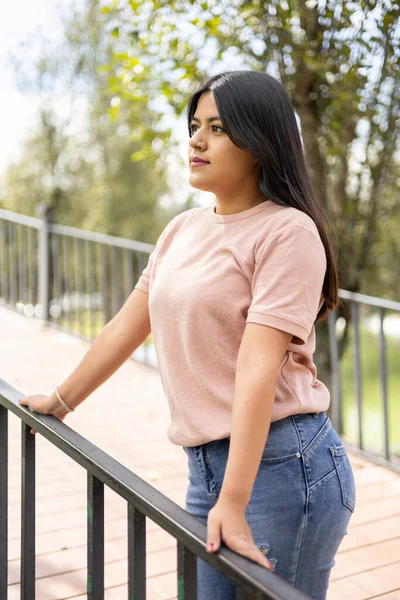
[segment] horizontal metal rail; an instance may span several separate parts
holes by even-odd
[[[201,558],[232,581],[236,586],[241,598],[267,600],[307,600],[306,596],[295,589],[275,574],[223,546],[216,555],[206,552],[206,526],[143,480],[65,424],[52,416],[40,415],[17,403],[24,395],[0,378],[0,440],[7,438],[6,421],[7,410],[21,419],[23,426],[23,459],[29,467],[24,469],[24,486],[23,511],[26,516],[23,534],[21,567],[23,584],[30,600],[34,600],[34,534],[35,530],[34,491],[34,459],[35,437],[28,433],[32,427],[87,471],[88,475],[88,598],[97,600],[103,598],[104,572],[104,499],[103,485],[107,486],[128,502],[128,548],[129,596],[144,600],[145,556],[145,518],[149,518],[174,537],[177,541],[178,571],[177,588],[180,600],[196,600],[195,580],[196,574],[196,556]],[[7,521],[5,514],[7,493],[6,469],[7,453],[2,454],[0,462],[0,525]],[[4,574],[0,587],[0,597],[6,600],[5,568],[3,563],[7,556],[6,540],[0,531],[0,573]]]
[[[392,301],[387,299],[351,292],[341,289],[339,291],[339,297],[342,299],[364,304],[370,306],[381,308],[392,311],[400,311],[400,302]]]

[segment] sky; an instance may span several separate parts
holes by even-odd
[[[26,40],[40,28],[44,28],[46,35],[57,36],[59,29],[56,13],[57,6],[72,4],[73,0],[19,0],[15,2],[6,2],[2,8],[2,16],[0,20],[0,175],[4,173],[5,169],[12,159],[17,157],[21,141],[34,121],[34,116],[38,103],[35,97],[19,92],[14,76],[10,58],[11,53],[18,56],[18,48],[20,43]]]

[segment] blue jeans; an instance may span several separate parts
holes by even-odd
[[[325,600],[328,586],[330,571],[334,564],[334,558],[347,527],[355,505],[355,486],[352,470],[343,445],[326,414],[322,413],[295,415],[272,423],[252,492],[251,498],[246,510],[246,516],[256,544],[268,557],[276,562],[276,573],[292,585],[314,600]],[[189,483],[186,498],[186,510],[206,525],[208,513],[218,500],[228,456],[230,438],[225,438],[194,447],[183,447],[188,457]],[[198,558],[198,600],[235,600],[236,594],[232,583],[202,560]]]

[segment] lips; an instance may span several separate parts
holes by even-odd
[[[209,164],[209,161],[204,160],[199,158],[200,157],[192,157],[191,159],[191,163],[198,164]]]

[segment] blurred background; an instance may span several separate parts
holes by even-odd
[[[341,289],[400,301],[400,6],[395,1],[299,0],[160,1],[38,0],[22,0],[4,5],[0,25],[1,86],[0,107],[0,208],[34,217],[46,212],[54,223],[153,244],[172,216],[194,206],[211,204],[211,195],[198,193],[188,186],[186,104],[190,94],[207,76],[223,71],[243,68],[266,71],[284,83],[297,113],[308,164],[326,211],[330,233],[338,254]],[[363,418],[368,444],[379,447],[383,443],[379,364],[379,318],[370,306],[362,306],[360,316],[361,361],[364,410]],[[351,440],[357,436],[352,318],[349,305],[342,304],[337,325],[343,384],[344,432]],[[389,381],[390,438],[400,457],[400,405],[394,401],[400,396],[400,319],[398,312],[385,316]],[[329,382],[329,347],[326,323],[318,324],[319,349],[316,357],[320,379]]]

